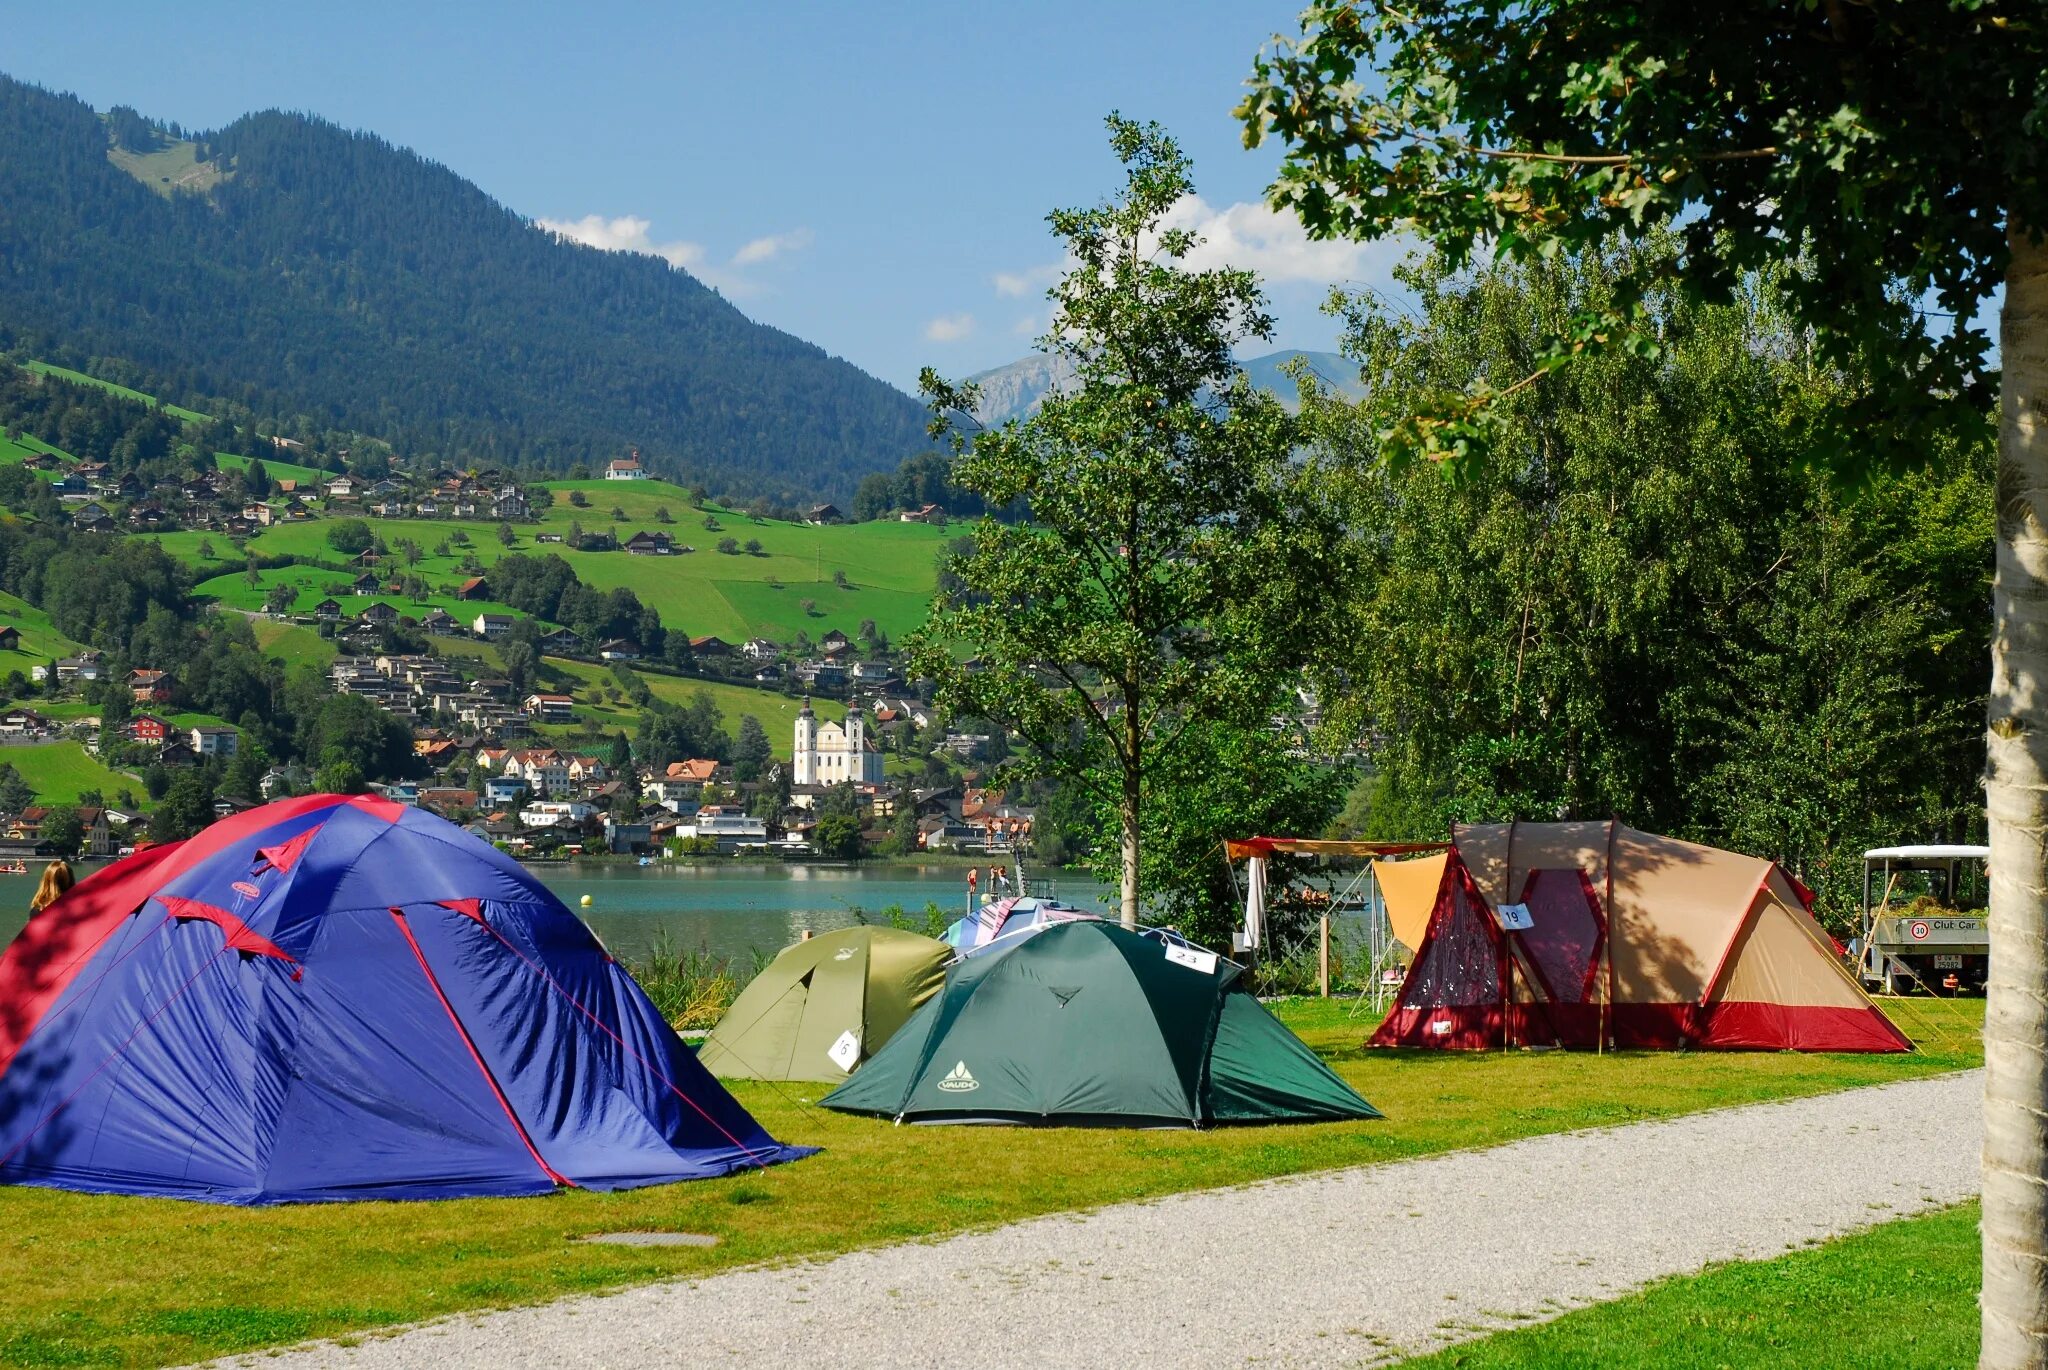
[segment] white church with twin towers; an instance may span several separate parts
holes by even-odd
[[[851,709],[844,724],[828,721],[820,724],[807,697],[795,723],[793,781],[794,785],[838,785],[849,781],[859,784],[879,784],[883,779],[883,757],[865,737],[865,718],[858,708]]]

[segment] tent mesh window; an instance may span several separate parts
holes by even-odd
[[[1402,1007],[1412,1009],[1493,1003],[1499,998],[1500,962],[1495,939],[1487,923],[1490,915],[1472,889],[1469,878],[1461,868],[1452,873],[1440,898],[1422,951],[1406,983]]]
[[[1577,1004],[1590,1000],[1597,974],[1603,926],[1595,897],[1583,874],[1575,869],[1538,870],[1530,875],[1522,901],[1530,911],[1532,927],[1520,933],[1521,940],[1543,981],[1552,1002]]]

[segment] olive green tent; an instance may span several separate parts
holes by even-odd
[[[837,1082],[874,1053],[940,988],[951,949],[936,939],[885,927],[860,926],[820,935],[788,947],[744,989],[699,1051],[700,1062],[721,1077]]]
[[[970,958],[948,967],[945,987],[856,1075],[821,1101],[830,1108],[909,1121],[1155,1126],[1360,1119],[1381,1116],[1265,1009],[1243,985],[1241,968],[1206,951],[1178,946],[1099,920],[1055,924],[1001,955]]]

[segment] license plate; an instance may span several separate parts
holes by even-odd
[[[1936,970],[1962,969],[1963,959],[1960,954],[1936,954],[1933,958],[1933,965]]]

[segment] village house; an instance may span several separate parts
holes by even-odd
[[[48,736],[56,730],[51,720],[29,708],[17,706],[0,713],[0,736],[12,738],[34,738]]]
[[[237,731],[233,727],[213,725],[198,725],[191,728],[190,739],[192,748],[200,757],[230,759],[236,754],[239,738]]]
[[[566,627],[551,631],[537,640],[537,647],[544,654],[562,656],[580,655],[585,647],[579,635]]]
[[[163,670],[142,668],[132,669],[129,675],[129,684],[133,701],[144,703],[167,703],[172,697],[176,682]]]
[[[673,539],[664,532],[639,531],[633,534],[623,545],[625,551],[632,555],[670,555],[673,550]]]
[[[317,622],[338,623],[342,616],[342,607],[339,602],[327,597],[314,606],[313,615]]]
[[[807,524],[819,526],[845,523],[845,515],[833,505],[828,503],[814,506],[805,513],[804,520]]]
[[[608,462],[605,472],[605,479],[612,481],[643,480],[647,478],[647,474],[636,456],[623,459],[615,459]]]
[[[488,598],[488,588],[484,577],[476,576],[465,580],[455,589],[455,598],[462,600],[478,600]]]
[[[533,693],[527,696],[522,704],[530,717],[542,722],[557,723],[573,721],[574,700],[570,695]]]
[[[515,620],[513,615],[490,613],[482,613],[474,620],[473,631],[476,637],[491,641],[502,639],[513,627]]]
[[[0,625],[0,650],[12,651],[21,649],[21,636],[19,630],[12,625]]]
[[[602,660],[614,662],[627,662],[636,661],[641,658],[641,652],[637,644],[625,639],[610,639],[599,645],[598,654]]]
[[[944,511],[937,504],[925,504],[914,510],[907,510],[899,513],[899,521],[906,523],[929,523],[942,516]]]

